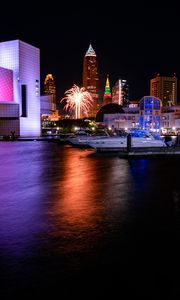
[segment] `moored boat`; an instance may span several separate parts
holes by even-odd
[[[104,133],[98,134],[89,135],[81,136],[77,136],[71,139],[70,142],[72,145],[77,146],[88,146],[90,141],[96,140],[103,139],[110,136],[109,135],[109,134],[105,132]]]
[[[131,137],[131,147],[138,148],[138,147],[145,148],[150,147],[148,148],[159,147],[166,147],[166,145],[163,139],[159,137],[155,137],[150,133],[144,130],[131,130],[127,133],[129,133]],[[127,148],[127,136],[115,136],[111,137],[108,137],[100,139],[95,139],[88,141],[88,145],[98,150],[108,150],[113,151],[125,149]]]

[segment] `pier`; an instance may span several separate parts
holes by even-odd
[[[162,147],[160,148],[132,148],[131,151],[125,151],[119,152],[119,156],[121,157],[132,158],[138,158],[161,157],[179,157],[180,159],[180,147]]]
[[[160,157],[179,157],[180,159],[180,147],[166,147],[156,148],[158,147],[150,148],[141,148],[137,147],[139,148],[131,148],[131,150],[127,152],[127,148],[117,149],[107,149],[99,150],[96,152],[101,153],[116,153],[119,157],[124,158],[141,158]]]

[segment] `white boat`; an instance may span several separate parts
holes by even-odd
[[[66,143],[71,144],[73,143],[72,141],[74,140],[75,141],[80,138],[87,138],[90,134],[84,131],[80,130],[81,131],[78,131],[75,133],[61,135],[59,140],[61,144],[62,143]]]
[[[131,136],[131,148],[135,147],[139,148],[140,147],[142,148],[147,147],[151,148],[152,147],[166,147],[166,145],[163,139],[159,137],[155,137],[150,133],[146,131],[142,130],[131,130],[128,132]],[[127,147],[127,136],[112,136],[110,137],[105,137],[105,138],[89,140],[88,145],[96,149],[101,151],[106,150],[116,151],[117,150],[126,149]]]
[[[72,145],[77,146],[88,146],[90,141],[96,140],[103,139],[109,136],[107,133],[102,133],[100,134],[90,135],[78,136],[74,137],[69,140]]]

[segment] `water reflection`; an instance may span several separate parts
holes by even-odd
[[[126,215],[127,202],[129,201],[129,167],[127,161],[112,157],[106,157],[106,163],[103,157],[92,157],[89,150],[83,151],[69,147],[58,147],[57,145],[38,142],[34,143],[15,143],[2,143],[0,148],[1,154],[1,172],[0,176],[1,182],[0,238],[0,246],[3,251],[10,255],[21,256],[28,248],[31,252],[35,245],[45,248],[49,239],[55,240],[54,249],[59,249],[63,252],[69,253],[75,249],[87,249],[93,247],[113,231],[119,230],[118,226],[122,224]]]
[[[39,292],[46,294],[45,290],[56,291],[68,290],[70,281],[77,292],[76,297],[82,289],[83,283],[85,283],[86,296],[90,284],[92,293],[96,295],[96,285],[100,296],[103,290],[105,296],[108,287],[111,295],[112,290],[121,294],[123,287],[126,293],[133,286],[133,296],[140,282],[144,292],[151,291],[152,283],[159,286],[158,276],[154,277],[154,272],[164,279],[166,286],[172,272],[171,268],[174,222],[174,214],[178,219],[179,213],[179,197],[180,193],[178,172],[180,165],[179,161],[159,160],[142,160],[130,161],[107,155],[90,155],[91,151],[59,146],[52,143],[38,142],[2,143],[0,145],[0,161],[1,165],[0,182],[0,247],[5,285],[7,286],[6,291],[11,290],[14,298],[14,291],[19,283],[19,291],[26,290],[30,291],[36,286]],[[179,223],[175,223],[177,235],[179,234]],[[99,285],[99,278],[103,280]],[[151,294],[156,291],[155,287]],[[174,210],[174,201],[176,205]]]
[[[85,159],[88,153],[81,153],[79,157],[76,152],[71,152],[69,156],[66,158],[65,173],[59,184],[58,190],[59,196],[58,202],[55,205],[55,210],[57,209],[59,213],[61,218],[63,217],[64,222],[68,223],[71,226],[75,226],[76,229],[81,228],[87,228],[90,226],[95,227],[95,218],[97,215],[97,210],[100,209],[100,202],[98,207],[96,201],[96,196],[98,192],[96,183],[97,181],[96,168],[95,164],[92,164],[92,161]]]
[[[27,248],[32,246],[34,239],[34,234],[40,230],[44,229],[44,223],[42,218],[43,210],[43,206],[42,199],[47,189],[43,186],[42,177],[43,172],[42,155],[45,145],[38,143],[27,144],[15,142],[13,143],[8,142],[0,144],[1,162],[0,185],[1,194],[0,195],[0,247],[7,255],[16,256],[20,256],[27,251]]]
[[[104,237],[107,232],[113,230],[113,224],[118,220],[119,223],[123,222],[123,218],[125,213],[125,203],[127,200],[127,189],[123,186],[129,183],[128,164],[120,162],[118,158],[106,158],[106,164],[104,164],[104,158],[91,157],[88,150],[84,151],[68,148],[68,155],[64,153],[64,162],[59,162],[59,173],[61,170],[61,175],[59,179],[57,189],[53,196],[53,204],[50,211],[51,225],[52,223],[50,234],[53,236],[62,236],[69,241],[66,244],[66,249],[62,248],[66,251],[73,251],[73,249],[79,249],[92,247]],[[112,223],[108,223],[111,219]]]

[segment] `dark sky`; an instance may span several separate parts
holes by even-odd
[[[56,82],[58,101],[63,97],[64,93],[67,89],[71,88],[74,83],[78,85],[82,85],[82,69],[83,57],[89,46],[90,40],[98,58],[100,79],[100,86],[102,90],[104,89],[106,74],[109,74],[111,88],[119,78],[125,78],[129,81],[130,87],[130,97],[133,99],[139,99],[143,96],[149,94],[149,80],[154,77],[158,72],[161,75],[172,75],[175,71],[178,78],[180,74],[179,17],[179,10],[176,3],[173,1],[158,6],[157,2],[147,2],[133,4],[128,1],[113,3],[107,3],[103,2],[102,6],[97,6],[97,2],[85,2],[83,6],[79,5],[73,6],[67,0],[67,5],[63,4],[59,2],[60,8],[56,7],[53,2],[46,7],[44,3],[44,9],[39,10],[35,3],[28,4],[24,3],[24,12],[21,12],[18,7],[13,7],[7,16],[7,9],[0,19],[0,41],[4,41],[14,39],[20,39],[39,48],[41,52],[41,86],[47,73],[53,73]]]

